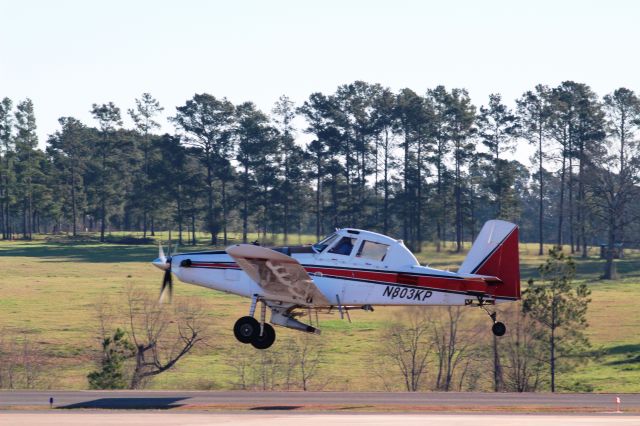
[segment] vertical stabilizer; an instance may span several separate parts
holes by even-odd
[[[520,275],[518,241],[518,229],[517,225],[501,220],[492,220],[485,223],[458,272],[464,274],[474,274],[498,277],[502,282],[495,291],[496,296],[520,299]]]

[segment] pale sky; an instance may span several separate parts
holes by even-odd
[[[207,92],[239,103],[250,99],[267,112],[282,93],[301,103],[314,91],[332,93],[338,85],[359,79],[397,89],[408,87],[420,93],[439,84],[467,88],[476,106],[486,102],[489,93],[500,92],[509,105],[523,92],[540,83],[555,85],[566,79],[587,83],[601,96],[623,85],[640,92],[639,42],[640,38],[640,3],[632,0],[572,1],[490,1],[328,0],[316,1],[294,0],[178,1],[0,0],[0,98],[8,96],[16,102],[28,96],[34,100],[41,142],[58,127],[57,118],[71,115],[93,125],[89,111],[92,103],[114,102],[125,112],[143,92],[150,92],[165,108],[165,118],[195,93]],[[163,132],[174,128],[163,119]]]

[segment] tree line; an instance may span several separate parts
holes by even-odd
[[[280,233],[290,242],[292,234],[314,233],[319,237],[336,227],[359,227],[401,237],[412,250],[420,251],[424,242],[435,242],[437,249],[462,250],[464,241],[473,239],[485,219],[500,218],[519,223],[523,241],[538,242],[541,255],[544,243],[567,244],[571,252],[586,257],[590,246],[608,244],[605,278],[615,278],[615,246],[637,244],[639,157],[636,135],[640,124],[640,102],[634,91],[621,87],[600,99],[588,85],[567,80],[556,87],[538,85],[515,100],[515,109],[509,108],[498,93],[490,96],[486,104],[476,108],[465,89],[437,87],[420,94],[406,88],[395,92],[379,84],[358,81],[340,86],[332,94],[314,93],[299,106],[283,95],[267,115],[251,102],[238,104],[204,93],[195,95],[169,115],[176,132],[158,135],[163,107],[147,92],[135,101],[135,107],[126,111],[134,126],[123,127],[123,111],[111,102],[91,105],[92,124],[70,117],[59,118],[60,128],[48,137],[45,150],[39,150],[33,102],[27,99],[16,104],[6,97],[0,104],[0,226],[3,238],[29,238],[40,232],[99,232],[103,242],[111,230],[140,231],[145,239],[159,229],[175,229],[181,244],[196,244],[196,231],[207,231],[212,245],[227,244],[233,231],[247,240],[249,232]]]

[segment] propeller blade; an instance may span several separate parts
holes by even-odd
[[[158,256],[162,263],[166,263],[166,257],[164,253],[164,251],[162,247],[161,242],[159,242],[159,254]]]
[[[169,297],[169,302],[171,302],[172,298],[173,287],[171,270],[167,269],[164,274],[161,290],[159,301],[159,303],[162,303],[164,299],[165,291],[168,291]]]

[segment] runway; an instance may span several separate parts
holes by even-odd
[[[391,411],[402,412],[415,411],[448,412],[477,411],[494,412],[498,411],[541,412],[606,412],[615,411],[615,394],[487,393],[476,393],[438,392],[418,393],[396,392],[260,392],[238,391],[227,392],[181,391],[0,391],[0,409],[24,409],[35,410],[49,408],[49,399],[53,397],[53,407],[67,409],[136,409],[187,410],[245,410],[249,411],[262,410],[286,412],[338,410],[343,411]],[[621,394],[621,407],[624,412],[640,413],[640,394]]]
[[[567,416],[533,415],[476,415],[394,414],[306,414],[302,415],[262,414],[231,414],[144,412],[109,412],[99,413],[82,411],[73,413],[58,411],[50,414],[45,413],[0,412],[0,424],[7,425],[52,426],[130,426],[151,425],[155,426],[186,425],[192,426],[229,424],[241,426],[296,426],[353,425],[374,426],[391,425],[414,426],[434,425],[443,426],[511,426],[515,424],[519,426],[618,426],[637,426],[640,422],[640,416],[601,416],[593,415]]]

